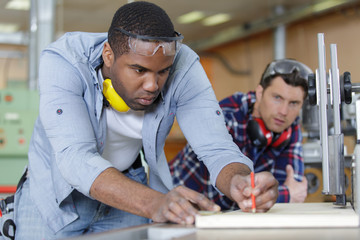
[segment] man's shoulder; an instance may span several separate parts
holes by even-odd
[[[108,41],[107,40],[107,33],[100,33],[78,32],[68,32],[63,35],[58,39],[49,45],[45,50],[46,51],[54,52],[61,55],[71,57],[78,58],[78,60],[83,58],[91,61],[92,60],[98,57],[102,50],[104,42]]]
[[[252,96],[251,92],[247,93],[239,92],[234,92],[233,94],[223,99],[219,102],[221,107],[235,107],[237,108],[243,106],[247,106],[252,100]]]

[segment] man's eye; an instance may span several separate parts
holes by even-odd
[[[164,74],[169,72],[170,70],[170,68],[166,68],[168,69],[165,69],[159,72],[160,74]]]
[[[134,70],[138,73],[142,73],[145,72],[145,69],[136,69]]]

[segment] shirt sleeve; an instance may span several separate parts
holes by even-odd
[[[60,171],[62,177],[73,187],[84,194],[90,197],[89,192],[91,186],[96,177],[107,168],[112,166],[110,162],[102,158],[98,151],[96,134],[94,128],[94,124],[98,124],[93,121],[96,117],[90,117],[90,114],[95,114],[90,105],[86,102],[84,98],[91,95],[89,91],[94,91],[95,87],[87,82],[81,78],[83,78],[74,66],[76,64],[87,64],[77,62],[71,63],[62,57],[51,51],[45,51],[42,56],[41,61],[41,66],[39,74],[40,102],[39,116],[47,138],[51,145],[54,162],[51,163]]]
[[[216,184],[216,178],[223,167],[231,163],[236,162],[244,164],[251,170],[253,170],[252,161],[245,156],[234,143],[231,136],[226,128],[223,114],[209,81],[199,61],[196,60],[184,77],[179,87],[183,91],[178,91],[175,96],[177,100],[177,111],[176,116],[180,127],[185,137],[200,161],[203,161],[210,173],[210,182],[215,188]]]
[[[289,190],[286,185],[279,185],[278,188],[279,194],[276,202],[279,203],[288,203],[290,201],[290,197]]]

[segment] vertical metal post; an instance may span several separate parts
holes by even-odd
[[[328,145],[328,141],[327,106],[327,88],[326,67],[325,48],[324,37],[324,33],[318,33],[318,60],[319,64],[318,73],[320,90],[319,91],[319,108],[320,130],[320,138],[322,150],[322,162],[323,184],[323,193],[328,194],[330,190],[329,175],[329,169],[328,150],[329,146]]]
[[[38,40],[37,38],[39,50],[38,52],[39,56],[41,52],[49,44],[54,40],[55,12],[56,0],[37,0],[38,2],[37,9],[38,7]]]
[[[29,90],[36,90],[38,85],[38,74],[39,60],[41,52],[44,48],[54,40],[54,30],[55,12],[56,0],[31,0],[30,13],[30,30],[29,53]]]
[[[276,27],[274,31],[274,59],[282,59],[286,57],[286,28],[284,24],[283,23],[279,23]],[[276,15],[280,15],[284,14],[284,8],[282,5],[278,5],[275,9],[275,13]]]
[[[334,134],[341,134],[340,111],[341,98],[340,97],[340,85],[339,74],[337,58],[337,51],[336,44],[331,44],[330,46],[331,62],[331,74],[332,88],[332,92],[334,119]]]
[[[341,132],[340,113],[341,98],[340,97],[340,85],[338,65],[337,58],[337,51],[336,44],[330,44],[331,64],[331,72],[330,70],[332,109],[334,117],[334,134],[329,137],[329,167],[330,194],[336,195],[336,205],[346,205],[345,186],[345,176],[344,165],[345,161],[344,154],[344,136]]]
[[[29,55],[28,57],[29,67],[28,72],[29,70],[29,79],[28,86],[30,90],[36,90],[37,86],[37,80],[38,76],[37,74],[38,70],[37,45],[36,41],[37,37],[38,26],[37,19],[37,0],[31,0],[30,5],[30,31],[29,40],[28,51]]]

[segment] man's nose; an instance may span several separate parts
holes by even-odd
[[[144,82],[143,85],[144,90],[148,91],[149,92],[154,92],[158,90],[159,89],[158,82],[158,76],[157,78],[156,74],[152,74],[148,76]]]
[[[282,103],[279,110],[281,111],[279,112],[283,115],[287,115],[289,110],[289,104],[287,103]]]

